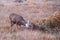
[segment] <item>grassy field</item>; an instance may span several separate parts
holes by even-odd
[[[53,14],[55,14],[53,13],[59,10],[60,10],[59,8],[60,6],[52,5],[48,4],[48,2],[43,2],[39,4],[37,4],[31,3],[33,4],[29,3],[22,3],[8,2],[1,2],[0,5],[0,40],[60,40],[59,38],[60,38],[60,36],[59,36],[60,34],[54,34],[43,33],[39,31],[35,30],[34,31],[30,30],[26,30],[23,26],[21,28],[17,28],[15,24],[13,27],[13,32],[10,31],[12,31],[11,28],[9,19],[9,15],[12,13],[15,13],[23,16],[25,20],[30,20],[30,22],[36,23],[41,21],[42,19],[46,19],[47,18]],[[52,17],[51,19],[53,19]]]

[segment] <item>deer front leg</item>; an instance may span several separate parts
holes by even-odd
[[[20,28],[21,27],[21,24],[20,23],[15,24],[17,25],[17,28]],[[20,26],[20,27],[19,27]]]

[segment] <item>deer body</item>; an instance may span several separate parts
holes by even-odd
[[[29,20],[28,22],[24,20],[25,19],[21,16],[14,13],[12,13],[12,15],[11,13],[9,17],[11,24],[11,28],[15,23],[18,27],[18,25],[22,26],[21,25],[27,26],[25,27],[29,28]]]

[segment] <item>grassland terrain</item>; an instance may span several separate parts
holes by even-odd
[[[35,1],[34,0],[29,0],[25,2],[19,3],[18,2],[0,2],[0,40],[60,40],[60,34],[50,34],[50,33],[44,33],[38,30],[26,30],[26,28],[25,29],[23,25],[21,26],[21,28],[20,27],[18,29],[16,25],[13,26],[13,28],[12,27],[13,31],[11,30],[11,26],[10,25],[9,15],[13,13],[23,16],[25,20],[30,20],[30,22],[32,22],[32,23],[38,23],[44,19],[48,19],[54,22],[56,24],[60,26],[59,24],[60,24],[59,22],[60,22],[60,19],[59,19],[60,17],[59,16],[60,14],[56,16],[54,16],[54,15],[56,11],[60,11],[60,3],[59,3],[60,1],[50,1],[49,0],[47,1],[47,0],[45,0],[40,2],[40,1],[35,3]],[[58,17],[58,19],[57,20],[59,20],[59,21],[54,20],[54,17],[56,19],[55,17]],[[57,13],[58,14],[58,12]],[[12,32],[11,32],[12,31]]]

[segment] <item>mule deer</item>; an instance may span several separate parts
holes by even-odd
[[[14,13],[12,13],[12,15],[11,13],[9,17],[11,24],[11,28],[15,23],[18,27],[19,24],[20,26],[23,25],[27,27],[25,28],[29,28],[30,27],[29,20],[28,21],[24,21],[26,20],[21,16]]]

